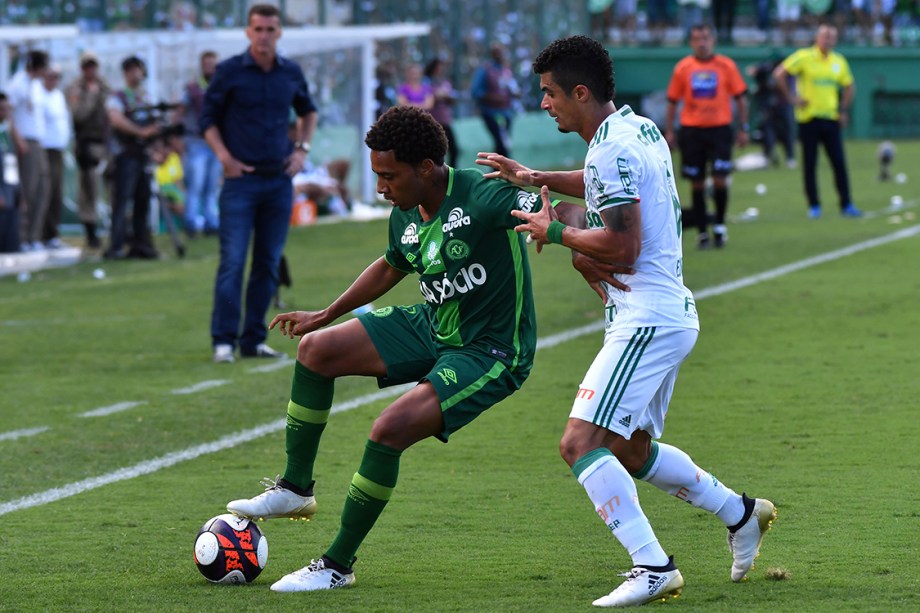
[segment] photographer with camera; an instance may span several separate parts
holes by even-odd
[[[112,205],[110,243],[103,256],[107,259],[121,259],[126,258],[155,259],[159,256],[153,244],[148,220],[151,200],[151,178],[146,142],[160,133],[160,128],[156,124],[156,117],[143,84],[146,77],[146,68],[144,62],[136,56],[130,56],[121,62],[125,87],[115,90],[106,103],[107,110],[114,137],[114,151],[112,185]],[[128,252],[124,252],[126,240],[126,213],[129,200],[133,202],[132,215],[132,232]]]

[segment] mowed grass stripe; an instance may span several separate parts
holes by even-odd
[[[282,430],[285,426],[285,419],[281,419],[223,437],[213,442],[195,446],[105,474],[27,496],[0,504],[0,516],[16,511],[36,507],[53,502],[113,483],[149,474],[182,462],[227,449]],[[720,295],[784,276],[803,269],[846,257],[864,250],[870,249],[920,234],[920,226],[913,226],[884,236],[860,242],[851,246],[809,258],[711,288],[705,288],[694,293],[698,300]],[[336,405],[332,410],[337,413],[357,408],[378,400],[399,395],[413,386],[408,384],[362,396]],[[603,321],[596,326],[583,326],[549,337],[538,343],[538,349],[548,348],[579,337],[603,327]]]

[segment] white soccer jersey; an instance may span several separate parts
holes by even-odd
[[[618,329],[651,326],[672,326],[699,330],[699,322],[692,293],[684,286],[682,277],[681,208],[675,185],[673,168],[669,148],[654,122],[633,112],[629,106],[624,106],[604,121],[589,144],[584,173],[587,227],[595,230],[604,227],[600,211],[634,201],[640,204],[642,229],[641,253],[634,266],[635,275],[617,275],[620,280],[631,288],[631,292],[623,292],[606,283],[608,328]]]

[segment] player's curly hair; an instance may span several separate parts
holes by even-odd
[[[577,85],[584,85],[599,102],[613,101],[615,94],[615,86],[613,60],[603,46],[598,42],[584,35],[574,35],[551,42],[536,58],[533,63],[533,72],[538,75],[551,71],[554,81],[569,95]]]
[[[414,106],[396,106],[389,109],[381,115],[367,133],[365,143],[371,150],[380,152],[393,150],[396,161],[416,165],[429,158],[438,166],[443,165],[448,145],[447,138],[441,125],[426,111]]]

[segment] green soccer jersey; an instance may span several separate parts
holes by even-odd
[[[512,229],[519,221],[509,213],[515,208],[529,212],[539,210],[542,203],[539,195],[523,190],[504,181],[484,178],[476,169],[458,170],[450,168],[447,192],[436,217],[427,222],[423,221],[417,207],[405,212],[394,207],[389,219],[389,246],[385,255],[387,262],[398,270],[418,273],[420,289],[427,308],[432,309],[433,337],[438,343],[451,347],[478,347],[513,368],[531,364],[535,350],[536,327],[530,270],[523,237]]]

